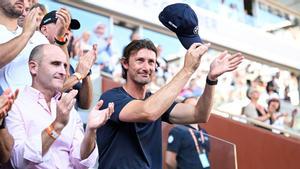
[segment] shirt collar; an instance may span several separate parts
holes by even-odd
[[[6,26],[1,24],[0,23],[0,27],[1,29],[5,29],[13,34],[17,34],[22,32],[22,28],[21,27],[17,25],[17,26],[16,30],[12,31],[8,30]],[[1,28],[1,27],[2,27],[3,28]]]
[[[41,99],[45,99],[45,97],[43,93],[36,89],[30,86],[26,86],[24,90],[25,92],[30,93],[30,94],[34,100],[35,99],[39,100]],[[53,99],[58,100],[61,96],[61,92],[56,91],[54,96],[51,98],[55,98]]]
[[[190,125],[186,124],[187,125],[183,125],[194,130],[199,130]],[[200,126],[199,129],[200,131]]]

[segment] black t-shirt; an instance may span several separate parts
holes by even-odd
[[[201,152],[203,148],[204,149],[207,157],[208,159],[208,154],[210,150],[210,145],[208,136],[206,130],[202,129],[204,139],[204,143],[201,142],[201,139],[200,132],[197,130],[188,125],[178,125],[171,129],[169,134],[167,150],[176,153],[177,169],[201,169],[203,168],[198,155],[193,138],[189,131],[189,128],[192,128],[198,142],[198,144],[201,148]],[[207,169],[209,168],[204,168]]]
[[[162,144],[161,121],[169,122],[169,114],[176,104],[174,102],[167,111],[157,120],[153,122],[143,123],[133,123],[123,122],[119,120],[119,114],[125,105],[136,98],[131,97],[121,86],[108,91],[102,94],[100,98],[104,103],[101,109],[107,108],[109,102],[114,102],[114,112],[106,124],[97,130],[97,142],[99,150],[99,169],[162,169]],[[148,92],[145,99],[152,94]]]

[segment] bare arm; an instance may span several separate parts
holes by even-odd
[[[215,85],[212,85],[206,84],[205,89],[202,96],[199,99],[196,105],[196,106],[189,105],[187,104],[177,104],[174,108],[170,114],[170,121],[173,123],[185,124],[196,123],[204,123],[208,121],[212,109],[213,103],[213,98],[215,90]],[[218,57],[213,61],[210,67],[210,71],[207,78],[212,81],[216,81],[219,76],[226,72],[232,71],[236,69],[239,64],[240,64],[244,57],[239,53],[238,53],[234,55],[228,55],[226,51],[225,51]]]
[[[93,96],[93,91],[91,78],[90,76],[86,76],[86,78],[84,78],[82,82],[82,86],[80,90],[79,91],[80,102],[79,103],[79,107],[83,109],[89,109],[91,105]]]
[[[89,109],[91,105],[92,101],[93,93],[92,82],[90,78],[90,76],[86,76],[82,81],[82,85],[80,90],[79,91],[79,107],[83,109]],[[65,82],[64,84],[63,91],[67,91],[67,90],[72,88],[75,84],[80,82],[80,81],[75,75],[71,75]]]
[[[259,116],[256,118],[255,119],[259,121],[263,122],[269,119],[271,116],[268,112],[267,114],[260,116]]]
[[[166,161],[167,169],[176,169],[177,167],[177,162],[176,158],[177,154],[175,152],[167,151],[166,152]]]
[[[14,141],[11,135],[9,134],[7,129],[5,127],[4,129],[0,129],[0,163],[3,164],[7,162],[9,160],[12,148],[13,148]]]
[[[70,112],[74,105],[76,101],[74,98],[77,94],[78,93],[77,90],[72,90],[61,98],[57,104],[57,112],[56,118],[52,124],[53,128],[54,128],[55,132],[60,133],[67,124],[69,120],[69,116]],[[42,155],[45,155],[55,140],[44,130],[41,134],[42,140]]]
[[[92,110],[89,114],[87,125],[87,127],[84,138],[81,144],[80,155],[81,153],[81,159],[85,159],[91,154],[95,147],[96,134],[96,130],[100,127],[106,123],[106,122],[110,117],[114,110],[114,105],[113,103],[109,103],[108,108],[101,110],[99,110],[104,102],[102,100],[97,103],[97,104]]]
[[[50,136],[46,131],[47,130],[43,130],[42,134],[41,132],[42,142],[42,155],[45,155],[48,151],[52,144],[54,143],[55,139]],[[61,132],[64,127],[64,126],[58,124],[54,122],[53,121],[52,125],[55,131],[59,133]]]
[[[12,136],[9,133],[7,129],[8,128],[4,128],[0,129],[0,163],[5,163],[9,160],[12,148],[13,148],[14,141]],[[0,97],[0,119],[2,126],[3,124],[5,119],[3,118],[8,114],[6,113],[10,110],[13,103],[16,98],[17,98],[19,90],[16,90],[13,94],[10,89],[6,89]]]
[[[83,56],[80,56],[80,58],[78,64],[76,68],[76,72],[81,74],[79,75],[81,75],[83,79],[87,76],[88,73],[95,61],[97,56],[97,45],[93,45],[93,49],[91,50]],[[72,75],[68,78],[67,78],[64,84],[62,92],[72,88],[75,84],[79,82],[82,79],[78,79],[76,76]],[[87,80],[89,80],[88,78]]]
[[[187,52],[185,56],[185,61],[184,66],[175,76],[170,82],[150,97],[144,101],[139,100],[135,100],[128,103],[121,111],[119,117],[121,121],[130,122],[139,122],[154,121],[160,117],[171,105],[182,89],[194,72],[198,67],[202,56],[208,49],[209,45],[201,45],[194,43]]]
[[[64,92],[70,89],[72,89],[72,87],[77,83],[81,81],[74,75],[72,75],[68,77],[64,83],[63,87],[62,92]]]
[[[26,17],[24,23],[23,32],[18,36],[5,43],[1,44],[0,45],[1,52],[0,53],[0,68],[4,67],[5,65],[9,63],[18,56],[18,54],[22,51],[33,34],[35,30],[38,23],[37,24],[38,17],[38,13],[37,9],[33,9],[33,10],[29,12],[29,13]]]

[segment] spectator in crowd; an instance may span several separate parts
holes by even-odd
[[[113,54],[112,46],[113,36],[105,37],[106,29],[106,25],[101,23],[99,24],[98,24],[94,30],[94,36],[95,38],[93,42],[91,43],[96,44],[97,44],[99,49],[98,52],[98,56],[100,57],[97,57],[96,64],[99,64],[101,69],[106,72],[111,73],[111,71],[109,67],[109,61]]]
[[[25,18],[30,10],[31,6],[30,7],[30,2],[27,0],[25,0],[24,3],[24,9],[21,16],[19,17],[18,18],[18,26],[23,27],[24,22]]]
[[[138,30],[134,30],[134,32],[133,30],[130,36],[130,41],[136,40],[140,40],[141,39],[140,34]]]
[[[291,72],[290,75],[290,79],[288,83],[290,91],[291,104],[292,103],[294,105],[298,105],[299,103],[299,87],[298,80],[299,78],[295,73]]]
[[[188,125],[178,125],[171,129],[169,133],[168,140],[166,155],[166,162],[168,169],[201,169],[205,168],[206,169],[210,168],[210,163],[208,159],[208,154],[210,150],[210,144],[208,135],[205,129],[201,128],[199,124],[190,124]],[[187,98],[182,102],[187,104],[196,105],[197,103],[197,98],[193,97],[189,97],[191,98]]]
[[[280,113],[280,102],[279,98],[273,97],[274,98],[270,98],[268,101],[268,106],[267,113],[270,114],[270,124],[274,124],[276,120],[277,120],[281,117],[285,115],[284,113]]]
[[[92,44],[90,42],[90,38],[91,36],[90,32],[86,31],[84,31],[80,37],[73,41],[75,42],[73,42],[74,48],[74,54],[73,56],[69,56],[75,61],[77,60],[78,61],[80,56],[87,52],[88,51],[92,49]]]
[[[10,89],[6,89],[2,95],[0,97],[0,168],[1,166],[1,165],[6,163],[9,160],[12,148],[13,148],[14,141],[12,137],[9,133],[7,129],[6,127],[5,129],[5,117],[6,117],[8,112],[11,108],[12,105],[18,94],[18,90],[16,90],[13,94]]]
[[[168,68],[168,64],[165,58],[163,58],[162,53],[163,49],[161,45],[157,45],[157,62],[158,66],[156,70],[158,71],[156,72],[158,84],[161,86],[164,85],[167,80],[168,76],[167,74]]]
[[[287,119],[288,113],[286,112],[280,112],[280,101],[278,97],[273,97],[268,100],[268,104],[267,113],[270,114],[270,125],[271,125],[277,128],[283,129],[289,126],[291,126],[292,125],[288,123],[292,123]],[[272,129],[272,131],[276,133],[280,133],[281,132],[275,129]]]
[[[79,62],[76,68],[76,70],[70,65],[69,71],[71,75],[64,84],[63,91],[69,90],[71,88],[77,89],[78,91],[76,106],[81,108],[86,109],[90,108],[92,101],[92,82],[89,75],[90,75],[89,71],[91,67],[95,61],[97,54],[97,49],[95,45],[94,48],[91,48],[90,52],[86,52],[84,56],[80,57]],[[56,44],[66,51],[64,52],[68,55],[67,48],[69,29],[79,29],[80,25],[79,21],[71,18],[69,13],[66,9],[62,8],[57,11],[52,11],[45,15],[41,22],[40,28],[41,32],[45,35],[51,44]],[[58,40],[59,35],[63,39]],[[66,19],[66,21],[63,20]]]
[[[293,128],[295,127],[296,121],[296,116],[298,113],[298,109],[296,108],[292,111],[291,115],[291,119],[290,122],[287,123],[288,127]]]
[[[258,103],[258,102],[260,95],[259,91],[255,88],[250,88],[247,93],[247,97],[250,99],[250,103],[246,106],[243,109],[243,110],[242,114],[246,116],[247,117],[263,122],[264,122],[267,124],[269,124],[270,123],[269,118],[270,118],[270,114],[266,112],[263,106]]]
[[[258,102],[262,105],[263,105],[265,109],[268,107],[267,103],[269,99],[274,97],[279,98],[279,96],[276,90],[275,84],[271,81],[270,80],[267,84],[265,92],[262,93],[260,98]]]
[[[101,128],[97,132],[97,143],[99,147],[99,168],[103,169],[118,168],[128,168],[132,169],[149,168],[153,168],[158,169],[162,168],[162,164],[161,121],[185,124],[207,122],[212,108],[214,91],[217,79],[223,73],[234,70],[241,62],[244,57],[240,54],[230,55],[224,52],[211,63],[206,85],[202,96],[197,101],[196,106],[180,103],[175,103],[174,101],[183,87],[188,81],[199,66],[201,58],[208,50],[209,44],[194,43],[187,51],[185,57],[184,65],[168,84],[153,94],[147,92],[147,85],[151,82],[155,72],[157,57],[157,50],[153,43],[149,40],[142,39],[133,41],[126,46],[123,53],[122,62],[123,76],[127,82],[121,87],[112,89],[107,91],[101,95],[100,99],[105,101],[103,109],[107,107],[109,102],[115,102],[115,111],[108,122]]]
[[[15,141],[12,153],[11,162],[15,168],[86,168],[93,167],[96,163],[98,155],[97,146],[95,142],[97,128],[103,125],[109,118],[113,111],[113,103],[109,103],[109,107],[100,111],[98,110],[102,105],[103,101],[99,101],[89,114],[85,134],[83,131],[83,124],[77,112],[73,107],[75,103],[76,90],[72,90],[68,93],[62,95],[59,91],[61,92],[66,75],[67,63],[67,57],[60,47],[53,45],[48,44],[35,47],[31,52],[28,63],[32,79],[32,86],[28,86],[20,93],[6,119],[6,124],[8,129]]]
[[[0,56],[0,86],[4,89],[11,88],[13,91],[18,88],[20,89],[27,85],[31,85],[31,80],[29,70],[26,64],[28,60],[31,50],[36,46],[40,44],[47,44],[49,43],[45,36],[35,30],[39,23],[38,21],[40,20],[38,13],[38,9],[36,8],[30,11],[26,17],[22,28],[17,25],[18,18],[22,15],[24,8],[24,1],[6,0],[2,0],[0,4],[0,49],[1,49]]]
[[[47,11],[44,5],[39,3],[36,3],[33,5],[31,7],[29,1],[25,0],[24,3],[25,9],[24,9],[22,14],[18,19],[18,26],[23,27],[24,22],[25,18],[29,12],[31,10],[37,8],[39,12],[38,11],[39,17],[39,18],[43,18],[47,13]],[[37,32],[39,28],[40,27],[37,27]],[[40,24],[38,23],[37,25],[39,26]]]

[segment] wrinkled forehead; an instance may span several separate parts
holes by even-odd
[[[139,50],[131,53],[130,57],[133,57],[137,59],[138,58],[151,59],[156,61],[157,59],[156,53],[150,49],[144,48],[143,48]]]

